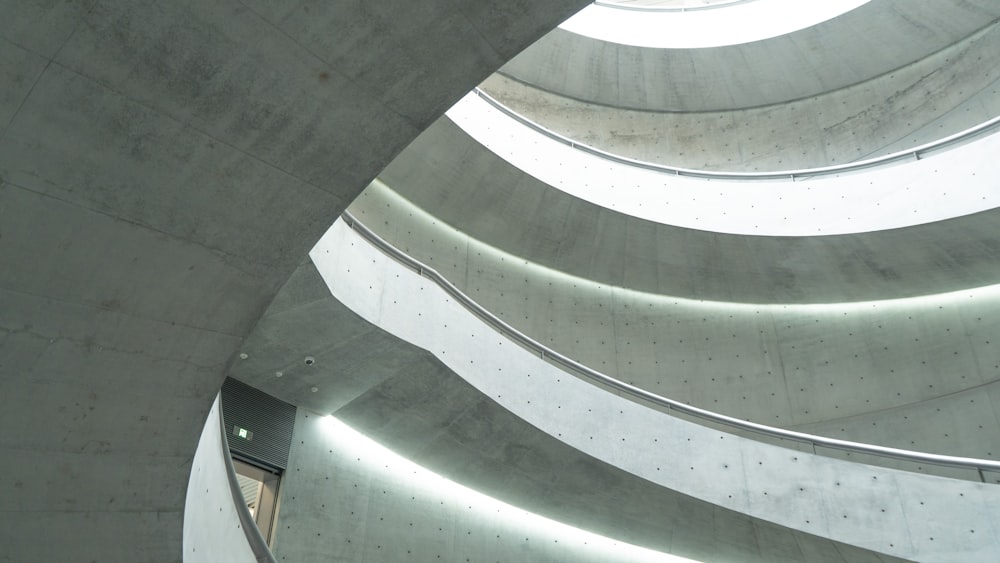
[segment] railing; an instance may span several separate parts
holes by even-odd
[[[604,2],[597,0],[592,4],[607,8],[636,11],[655,12],[688,12],[724,8],[739,4],[748,3],[756,0],[730,0],[726,2],[717,2],[710,4],[703,5],[668,7],[670,6],[643,5],[631,5],[613,2]]]
[[[831,166],[807,169],[767,172],[721,172],[687,169],[645,162],[616,155],[589,145],[578,142],[552,131],[512,110],[479,88],[475,88],[475,93],[493,107],[522,124],[552,139],[581,151],[586,152],[607,160],[631,166],[674,175],[710,179],[733,180],[795,180],[827,175],[851,172],[906,160],[919,160],[925,155],[954,145],[968,142],[1000,127],[1000,115],[981,124],[949,136],[909,149],[870,159]]]
[[[1000,471],[1000,462],[971,458],[926,453],[841,440],[762,425],[706,410],[664,397],[603,374],[564,355],[529,337],[490,312],[466,295],[438,272],[406,254],[359,222],[350,212],[346,211],[341,216],[352,229],[385,254],[434,282],[459,303],[497,331],[546,360],[593,381],[670,411],[688,415],[736,430],[811,445],[814,451],[819,446],[848,452],[963,469],[975,469],[981,481],[986,482],[984,471]]]
[[[220,400],[219,415],[219,423],[222,428],[221,434],[222,448],[231,494],[239,516],[240,522],[248,543],[254,554],[257,563],[276,563],[276,561],[245,502],[230,453],[227,437],[227,431],[223,417]]]

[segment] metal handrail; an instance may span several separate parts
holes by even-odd
[[[221,427],[221,437],[223,453],[230,490],[239,518],[243,531],[257,563],[277,563],[253,516],[246,505],[231,456],[223,414],[220,400],[219,417],[219,423]]]
[[[953,145],[968,142],[984,134],[992,131],[1000,126],[1000,115],[971,128],[913,148],[870,159],[837,165],[816,168],[769,172],[720,172],[679,168],[622,157],[592,146],[572,140],[541,125],[516,112],[477,87],[474,92],[493,107],[522,124],[554,140],[571,147],[620,164],[681,176],[709,179],[734,180],[794,180],[855,171],[905,160],[919,160],[925,155]]]
[[[977,470],[980,480],[986,482],[983,471],[1000,471],[1000,462],[973,458],[951,456],[913,451],[836,439],[778,428],[739,419],[693,406],[664,397],[619,380],[588,367],[552,349],[528,336],[493,314],[473,300],[435,270],[410,256],[379,236],[345,210],[341,216],[349,226],[374,246],[390,257],[434,282],[467,309],[496,330],[526,348],[538,354],[542,358],[596,382],[618,390],[657,406],[719,424],[735,430],[808,444],[814,448],[823,447],[861,454],[865,454],[914,462]]]
[[[670,7],[647,5],[629,5],[610,2],[604,2],[599,0],[595,0],[592,4],[607,8],[646,12],[686,12],[708,10],[726,8],[734,5],[752,2],[756,0],[731,0],[727,2],[719,2],[707,5],[679,7]]]

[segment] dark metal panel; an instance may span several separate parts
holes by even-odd
[[[279,469],[284,469],[287,464],[295,418],[296,407],[232,378],[226,378],[222,390],[222,410],[230,451],[235,455],[266,464]]]

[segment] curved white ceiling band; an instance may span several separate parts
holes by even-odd
[[[563,144],[527,127],[471,93],[445,114],[471,137],[514,166],[545,183],[575,197],[635,217],[663,224],[721,233],[775,236],[810,236],[860,233],[925,224],[1000,207],[1000,188],[995,181],[1000,175],[1000,135],[994,134],[915,161],[799,180],[752,180],[704,179],[675,175],[607,160]]]
[[[815,1],[793,0],[757,0],[708,10],[676,11],[638,11],[591,4],[563,23],[560,28],[570,32],[606,42],[650,48],[702,48],[741,44],[771,38],[803,29],[831,19],[865,4],[870,0],[831,0]]]

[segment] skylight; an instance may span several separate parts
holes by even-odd
[[[870,0],[831,0],[815,1],[793,0],[754,0],[748,1],[713,3],[698,9],[683,2],[684,10],[679,7],[661,6],[657,9],[637,9],[632,5],[612,6],[606,3],[595,3],[585,8],[562,24],[561,29],[592,38],[613,43],[652,48],[702,48],[741,44],[770,38],[794,32],[827,21],[865,4]]]

